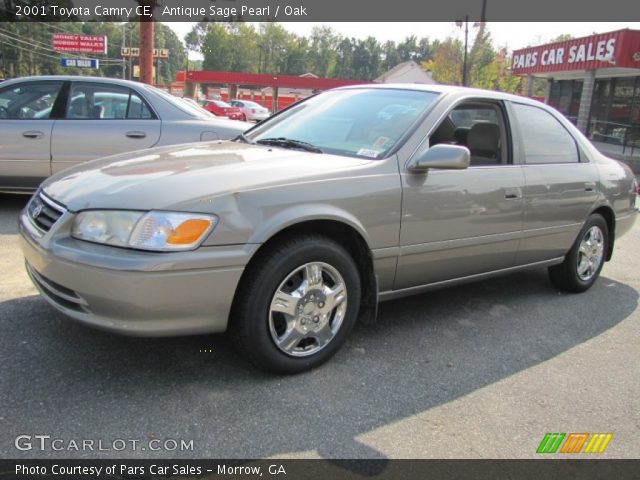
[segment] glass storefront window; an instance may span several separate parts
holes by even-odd
[[[588,133],[590,138],[597,141],[624,145],[627,140],[640,129],[639,118],[640,98],[640,77],[620,77],[612,79],[600,79],[596,80],[592,102]]]
[[[551,86],[549,98],[549,104],[565,115],[574,123],[576,124],[582,90],[583,80],[554,80]]]

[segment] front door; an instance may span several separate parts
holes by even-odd
[[[455,108],[430,138],[430,144],[447,143],[467,146],[471,153],[471,165],[466,170],[429,170],[425,175],[402,171],[403,200],[400,242],[401,252],[398,262],[395,290],[460,278],[514,266],[522,225],[524,175],[521,165],[513,165],[507,124],[503,105],[491,102],[468,102]]]

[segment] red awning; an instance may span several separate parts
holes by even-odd
[[[341,86],[372,83],[367,81],[327,78],[305,77],[289,75],[255,74],[256,73],[217,71],[189,71],[187,74],[187,81],[192,83],[234,85],[272,87],[284,87],[317,90],[324,90]]]
[[[640,69],[640,31],[625,29],[596,35],[517,50],[513,52],[512,63],[512,72],[517,75],[599,69],[616,68],[625,68]]]

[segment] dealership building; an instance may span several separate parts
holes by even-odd
[[[555,107],[572,121],[592,140],[619,145],[625,150],[640,149],[640,31],[625,29],[576,39],[531,47],[514,51],[512,61],[512,70],[514,74],[528,77],[527,96],[533,96],[533,78],[547,79],[545,102]]]

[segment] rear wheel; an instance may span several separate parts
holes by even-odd
[[[319,365],[329,359],[340,348],[354,324],[358,314],[360,303],[360,280],[357,267],[353,259],[343,247],[329,238],[312,235],[307,235],[290,239],[262,254],[248,269],[234,303],[230,331],[239,350],[259,368],[280,373],[298,373]]]
[[[607,224],[603,217],[598,214],[593,214],[588,218],[575,243],[562,264],[549,268],[549,275],[552,282],[559,289],[572,292],[584,292],[593,285],[597,279],[604,264],[605,259],[609,244],[609,234]]]

